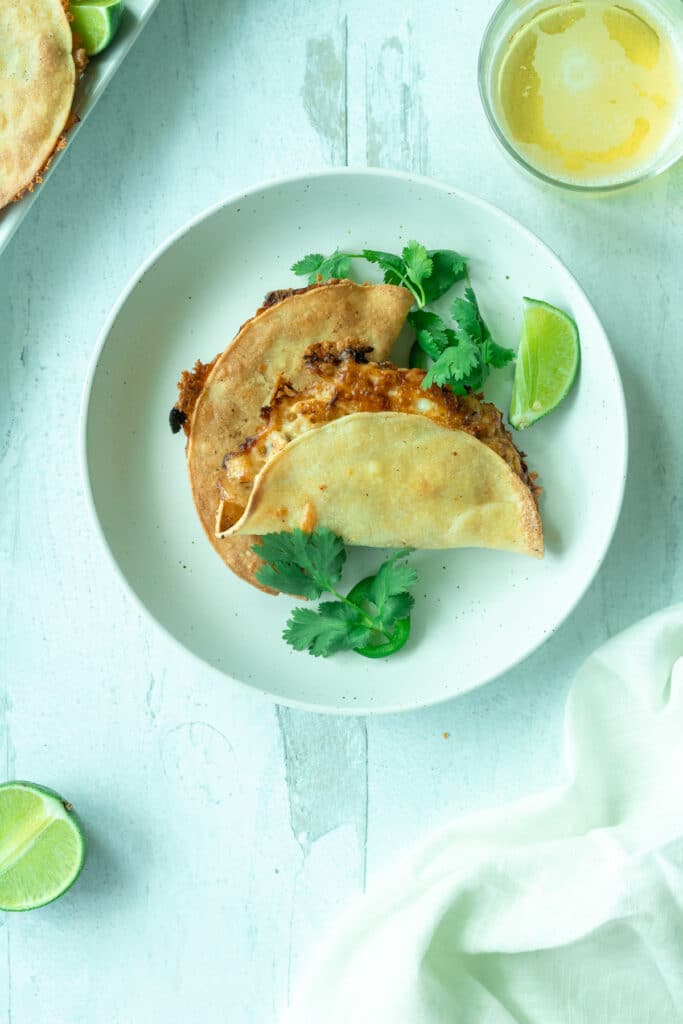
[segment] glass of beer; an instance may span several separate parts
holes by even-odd
[[[683,156],[683,0],[623,0],[619,3],[602,0],[504,0],[495,12],[485,32],[479,56],[479,89],[489,122],[506,151],[537,178],[578,191],[605,191],[632,185],[660,173]]]

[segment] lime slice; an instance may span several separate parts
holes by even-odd
[[[73,883],[80,873],[85,857],[85,837],[71,806],[51,790],[24,782],[8,782],[0,786],[0,910],[21,911],[43,906],[62,895]]]
[[[515,429],[522,430],[551,412],[565,398],[575,380],[580,360],[579,332],[573,319],[561,310],[545,302],[525,297],[524,320],[517,358],[509,416],[510,423]]]
[[[68,10],[73,17],[72,30],[80,36],[84,49],[90,57],[103,51],[112,41],[118,29],[124,5],[122,0],[94,0],[72,0]]]

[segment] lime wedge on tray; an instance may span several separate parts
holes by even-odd
[[[73,17],[72,30],[80,36],[84,49],[90,57],[103,51],[112,41],[118,29],[124,5],[122,0],[97,0],[93,3],[88,0],[72,0],[68,10]]]
[[[0,786],[0,910],[19,911],[34,909],[54,900],[65,892],[78,877],[85,859],[85,837],[71,806],[51,790],[26,782],[8,782]]]
[[[545,302],[524,297],[524,320],[517,357],[509,417],[511,425],[518,430],[526,428],[552,411],[566,396],[575,380],[580,360],[580,346],[578,329],[573,319],[561,310]]]

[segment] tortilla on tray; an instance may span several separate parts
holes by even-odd
[[[62,0],[4,0],[0,5],[0,209],[32,187],[60,143],[62,134],[68,126],[77,77],[82,69],[74,59],[74,39]]]

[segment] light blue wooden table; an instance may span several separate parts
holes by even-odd
[[[477,45],[494,3],[333,2],[162,0],[154,17],[0,260],[0,777],[38,780],[68,794],[86,822],[91,852],[81,881],[62,901],[30,915],[0,916],[0,1020],[13,1024],[220,1024],[265,1024],[276,1019],[298,974],[330,918],[412,840],[462,811],[492,805],[561,780],[562,706],[570,679],[579,662],[610,634],[682,596],[683,365],[682,320],[683,164],[647,187],[601,199],[584,199],[536,185],[507,162],[488,131],[476,92]],[[87,519],[78,460],[78,418],[82,382],[98,328],[129,276],[149,251],[189,217],[234,191],[276,175],[346,163],[408,169],[472,190],[516,216],[555,249],[589,293],[610,335],[623,376],[630,416],[631,462],[623,515],[609,556],[586,598],[563,628],[520,668],[478,692],[429,711],[369,720],[323,718],[264,705],[206,678],[137,613],[113,576]]]

